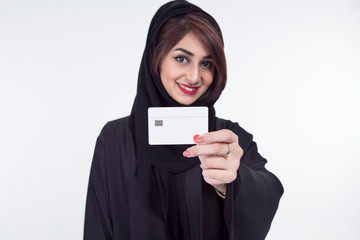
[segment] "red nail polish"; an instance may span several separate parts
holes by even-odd
[[[196,139],[201,135],[197,134],[195,135],[194,135],[193,139],[195,143]]]

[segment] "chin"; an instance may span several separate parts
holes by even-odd
[[[190,105],[196,101],[197,99],[198,98],[194,99],[190,99],[178,98],[179,99],[174,99],[179,103],[185,105]]]

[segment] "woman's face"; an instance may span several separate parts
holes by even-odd
[[[179,103],[186,105],[189,105],[193,103],[203,95],[209,87],[213,81],[214,69],[212,61],[212,57],[195,35],[190,32],[181,39],[169,52],[162,60],[160,64],[160,77],[163,85],[170,96]]]

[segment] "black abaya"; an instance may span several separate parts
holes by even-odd
[[[203,181],[198,158],[186,158],[181,155],[189,146],[150,146],[148,142],[147,113],[148,107],[184,107],[169,96],[155,72],[152,63],[153,53],[161,28],[169,19],[196,12],[207,16],[207,23],[220,31],[215,20],[200,8],[185,1],[173,1],[162,6],[157,12],[151,22],[139,73],[137,93],[130,116],[108,123],[104,128],[97,141],[90,177],[86,210],[84,235],[86,240],[97,239],[159,239],[175,240],[180,239],[206,240],[233,239],[262,239],[266,236],[283,190],[281,184],[277,178],[265,169],[266,160],[259,155],[251,136],[236,124],[215,117],[214,103],[217,99],[207,101],[201,97],[190,106],[206,106],[209,110],[209,132],[227,128],[239,136],[239,145],[243,148],[244,152],[238,172],[238,177],[234,182],[227,185],[226,200],[221,199],[210,185]],[[216,86],[214,80],[204,96]]]
[[[182,173],[182,181],[185,191],[184,198],[187,206],[188,224],[190,239],[201,240],[239,239],[252,240],[264,239],[269,229],[283,191],[282,185],[274,175],[265,169],[266,160],[257,152],[256,144],[252,140],[252,136],[234,123],[216,118],[216,129],[230,129],[239,136],[239,144],[244,150],[236,181],[227,186],[227,194],[224,201],[217,197],[211,186],[202,181],[201,168],[197,165]],[[133,144],[133,138],[129,126],[130,117],[120,119],[110,122],[104,127],[97,141],[91,171],[88,191],[85,220],[84,239],[89,240],[113,240],[128,239],[135,240],[152,239],[156,240],[169,239],[166,223],[149,207],[148,199],[144,193],[140,182],[136,177],[136,167],[135,148]],[[215,199],[218,206],[203,204],[202,197]],[[205,188],[213,191],[205,191],[207,195],[201,195]]]

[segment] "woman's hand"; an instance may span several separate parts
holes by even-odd
[[[225,196],[226,192],[226,184],[233,182],[237,176],[237,171],[240,165],[240,159],[243,153],[242,149],[238,143],[238,136],[231,131],[226,129],[216,131],[204,134],[195,139],[196,145],[187,149],[183,154],[186,157],[194,157],[198,156],[201,162],[202,173],[204,180],[215,188],[220,193]],[[230,150],[231,154],[228,154]]]

